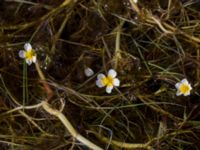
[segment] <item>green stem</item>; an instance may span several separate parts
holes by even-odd
[[[28,98],[28,87],[27,74],[27,65],[25,61],[24,60],[23,67],[23,107],[25,105],[26,101]]]

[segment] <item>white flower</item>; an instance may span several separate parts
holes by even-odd
[[[177,91],[176,95],[178,96],[182,95],[186,96],[190,95],[190,90],[191,92],[192,88],[188,81],[186,80],[188,79],[183,79],[183,80],[177,83],[176,82],[175,88],[176,86]]]
[[[88,77],[92,76],[94,73],[94,72],[91,68],[87,67],[84,71],[85,75]]]
[[[137,4],[138,0],[133,0],[135,4],[136,2]]]
[[[100,88],[107,86],[106,87],[106,91],[107,93],[111,93],[114,86],[118,86],[120,85],[120,81],[117,77],[116,79],[117,74],[115,70],[114,69],[110,69],[108,72],[107,76],[103,75],[105,74],[100,74],[97,76],[96,85]]]
[[[33,64],[31,63],[36,63],[36,54],[34,50],[33,51],[32,47],[30,43],[25,43],[24,48],[24,50],[20,50],[19,53],[19,57],[25,59],[26,63],[29,65]]]

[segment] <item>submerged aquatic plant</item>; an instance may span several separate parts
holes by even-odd
[[[0,144],[1,149],[91,149],[99,150],[106,149],[142,149],[146,150],[155,149],[196,149],[200,148],[199,111],[200,76],[199,61],[200,63],[199,32],[200,26],[199,3],[195,1],[190,2],[182,0],[174,1],[153,0],[149,1],[128,0],[102,1],[95,0],[81,1],[70,0],[56,1],[52,0],[44,1],[14,1],[0,1],[0,12],[1,20],[0,29],[1,70],[0,74],[1,86],[0,102],[1,106],[1,126],[0,130],[2,134]],[[194,91],[187,87],[185,92],[181,82],[175,87],[177,79],[186,76]],[[115,68],[118,75],[109,77],[108,73],[110,64]],[[25,41],[29,41],[32,47],[23,48]],[[21,49],[19,61],[23,61],[23,65],[15,62]],[[98,70],[108,68],[105,72],[96,73],[93,69]],[[38,52],[33,46],[37,44]],[[118,84],[123,89],[118,90]],[[171,83],[174,88],[170,91]],[[96,78],[99,73],[104,73]],[[176,91],[179,97],[177,101]],[[94,144],[101,148],[95,148]],[[117,92],[114,96],[112,92]],[[116,82],[117,77],[120,81]],[[89,143],[87,139],[93,143]]]
[[[102,73],[97,76],[96,85],[100,88],[107,86],[106,87],[106,91],[107,93],[111,93],[114,86],[118,86],[120,85],[120,81],[117,77],[116,79],[117,73],[114,69],[110,69],[108,72],[107,76],[106,76],[103,74]]]
[[[31,63],[36,63],[37,57],[36,59],[36,54],[32,47],[30,43],[25,43],[24,48],[24,50],[20,50],[19,53],[19,57],[25,59],[26,63],[29,65],[33,64]]]
[[[177,90],[176,96],[177,95],[178,96],[182,95],[186,96],[190,95],[190,90],[191,92],[192,88],[190,84],[187,80],[188,79],[184,79],[179,82],[175,84],[175,86]]]

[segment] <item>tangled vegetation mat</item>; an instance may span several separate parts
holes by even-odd
[[[200,12],[200,0],[194,0],[71,0],[0,0],[0,150],[7,150],[126,150],[130,149],[143,150],[200,150]]]

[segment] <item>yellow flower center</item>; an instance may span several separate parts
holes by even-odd
[[[113,78],[114,77],[109,76],[107,77],[106,77],[102,79],[102,83],[106,86],[113,86],[113,81],[114,83]]]
[[[181,84],[179,88],[180,92],[184,94],[188,92],[190,89],[188,85],[186,84]]]
[[[28,51],[26,51],[25,54],[25,58],[29,60],[30,60],[34,57],[32,56],[35,56],[35,52],[32,50]]]

